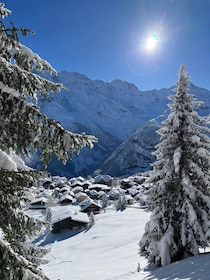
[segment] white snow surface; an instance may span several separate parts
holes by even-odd
[[[144,231],[145,224],[149,219],[150,214],[146,210],[133,207],[130,207],[123,211],[116,212],[114,209],[108,208],[105,213],[95,215],[95,225],[88,229],[77,231],[68,231],[61,234],[54,234],[50,232],[39,238],[38,244],[48,247],[51,249],[47,256],[48,264],[42,266],[43,272],[52,280],[141,280],[209,280],[210,266],[209,267],[210,257],[209,253],[197,256],[188,258],[178,262],[167,265],[161,268],[149,268],[145,258],[139,256],[138,252],[139,248],[138,244]]]
[[[87,214],[85,213],[79,212],[78,209],[73,210],[69,207],[59,207],[59,206],[55,208],[61,208],[58,210],[59,209],[52,211],[51,215],[52,215],[51,223],[55,223],[61,220],[63,220],[69,217],[71,217],[71,219],[75,221],[79,221],[87,223],[89,223],[89,219]]]
[[[12,152],[11,151],[10,156],[12,160],[13,161],[14,161],[16,165],[19,170],[31,170],[31,168],[27,166],[23,160],[18,156],[14,153],[16,152]]]
[[[17,165],[13,159],[6,153],[4,151],[0,150],[0,168],[3,169],[10,171],[17,171]]]
[[[12,151],[8,154],[0,149],[0,168],[3,169],[10,171],[17,171],[18,169],[23,170],[30,170],[31,168],[25,165],[25,162],[18,156]]]

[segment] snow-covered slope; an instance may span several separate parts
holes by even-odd
[[[143,210],[141,202],[136,201],[130,204],[122,211],[116,211],[116,201],[110,199],[107,207],[99,213],[94,215],[95,224],[84,228],[68,230],[58,233],[54,233],[48,228],[33,239],[33,243],[49,249],[47,254],[44,258],[49,262],[42,265],[43,272],[52,280],[150,280],[209,280],[210,266],[209,267],[210,256],[209,252],[210,248],[206,248],[206,253],[177,262],[171,264],[161,268],[149,267],[145,258],[139,256],[139,242],[144,232],[145,224],[149,220],[150,214],[145,207]],[[28,189],[26,206],[24,210],[26,214],[44,221],[53,221],[56,217],[61,219],[66,212],[70,213],[76,216],[80,217],[82,208],[76,203],[63,205],[55,196],[55,190],[58,194],[68,189],[76,193],[76,185],[83,182],[83,188],[88,183],[97,186],[100,178],[108,179],[107,176],[99,176],[87,179],[81,177],[68,179],[56,176],[54,177],[47,177]],[[118,187],[127,189],[130,185],[129,194],[133,193],[135,185],[141,187],[142,195],[149,186],[145,180],[149,175],[144,173],[138,176],[133,176],[120,180]],[[47,199],[51,206],[51,210],[39,209],[32,209],[29,202],[38,197]],[[107,180],[107,184],[111,182]]]
[[[99,168],[102,164],[122,142],[128,138],[145,123],[154,118],[156,118],[166,110],[168,101],[167,96],[173,94],[172,88],[168,89],[145,91],[140,91],[135,85],[125,81],[115,80],[110,83],[99,80],[92,80],[80,73],[62,71],[56,77],[52,77],[53,81],[63,83],[70,91],[64,91],[47,99],[38,100],[41,111],[49,117],[59,121],[65,128],[74,132],[84,132],[95,135],[99,139],[99,143],[95,145],[94,150],[83,149],[79,156],[75,156],[73,160],[68,162],[66,166],[54,159],[49,165],[49,170],[52,174],[59,175],[64,175],[68,177],[81,175],[86,176],[93,173],[94,170]],[[204,116],[210,113],[210,92],[204,89],[198,88],[192,85],[192,92],[195,93],[197,98],[205,102],[201,109]]]
[[[47,239],[47,242],[43,242],[46,246],[50,248],[50,253],[47,257],[49,263],[45,266],[43,266],[43,270],[50,279],[55,280],[59,279],[62,280],[91,280],[120,279],[137,271],[138,262],[140,262],[140,258],[138,254],[138,243],[143,231],[142,225],[147,221],[149,215],[145,211],[137,209],[126,209],[128,210],[118,212],[111,210],[95,216],[96,223],[93,227],[86,231],[81,232],[72,236],[73,232],[65,232],[67,233],[57,235],[50,233]]]
[[[210,254],[204,254],[179,261],[158,269],[147,268],[147,262],[145,258],[139,256],[138,251],[138,243],[144,231],[144,227],[149,218],[149,213],[142,209],[128,208],[122,212],[120,211],[110,210],[95,216],[96,224],[88,230],[79,232],[67,232],[60,234],[47,233],[49,234],[41,237],[39,243],[51,249],[46,257],[50,263],[42,266],[42,268],[48,277],[52,280],[123,280],[190,280],[209,280],[210,266],[209,267]]]

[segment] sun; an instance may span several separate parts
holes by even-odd
[[[149,50],[153,50],[157,45],[157,35],[155,34],[151,34],[153,35],[149,36],[146,42],[146,49]]]

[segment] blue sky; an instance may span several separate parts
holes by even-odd
[[[49,62],[57,70],[76,71],[86,75],[92,79],[98,79],[109,82],[115,79],[119,79],[134,83],[142,90],[158,89],[172,86],[177,80],[177,75],[180,65],[184,63],[193,83],[198,86],[210,89],[210,37],[209,33],[210,27],[210,0],[61,0],[57,1],[45,0],[30,1],[26,0],[7,0],[4,5],[13,12],[8,18],[6,22],[13,21],[17,27],[29,28],[35,31],[35,35],[29,35],[19,40]],[[148,51],[145,47],[146,38],[154,33],[157,39],[156,47],[152,50]]]

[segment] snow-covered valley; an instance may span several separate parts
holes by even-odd
[[[46,247],[50,248],[50,251],[46,258],[49,262],[41,268],[51,280],[140,280],[209,280],[210,266],[209,268],[210,254],[202,254],[198,256],[188,258],[178,262],[154,270],[147,267],[147,262],[145,258],[139,256],[138,251],[138,243],[144,231],[145,224],[149,218],[149,214],[143,209],[138,209],[134,207],[129,207],[125,210],[116,212],[113,208],[96,216],[96,224],[88,230],[84,230],[79,232],[67,232],[60,234],[54,234],[50,232],[39,240],[39,243],[45,244]]]
[[[41,267],[45,274],[52,280],[95,280],[99,279],[104,280],[170,280],[208,280],[210,270],[209,266],[210,256],[208,253],[193,257],[188,258],[161,268],[149,267],[145,258],[139,256],[139,242],[144,232],[145,223],[149,220],[150,214],[142,203],[145,202],[144,190],[146,186],[146,182],[142,176],[132,176],[122,180],[125,189],[128,197],[135,197],[137,191],[142,198],[140,201],[134,200],[122,211],[116,211],[116,201],[110,199],[108,205],[105,210],[101,209],[100,213],[94,215],[95,224],[83,228],[63,231],[59,233],[53,233],[51,229],[47,229],[39,236],[35,238],[34,243],[49,249],[49,251],[45,258],[48,262]],[[56,184],[60,186],[60,192],[67,191],[68,185],[63,186],[64,182],[64,178],[55,177],[55,182],[50,184],[48,183],[48,187],[32,187],[29,196],[32,201],[40,197],[47,197],[51,204],[51,211],[52,215],[60,215],[61,219],[63,213],[70,209],[76,217],[80,212],[79,207],[79,203],[70,203],[62,204],[57,200],[53,202],[50,198],[56,188]],[[29,209],[30,207],[25,212],[41,220],[45,220],[48,212],[44,206],[43,209]],[[89,180],[89,189],[93,190],[93,186],[98,187],[98,182],[88,179],[83,182],[86,187]],[[72,179],[75,185],[72,188],[76,193],[79,189],[78,183],[82,181],[82,177]],[[111,189],[123,190],[113,180],[113,185]],[[105,191],[111,195],[109,188]],[[139,178],[139,184],[134,184]],[[104,178],[99,176],[97,179]],[[103,177],[110,179],[110,177]]]

